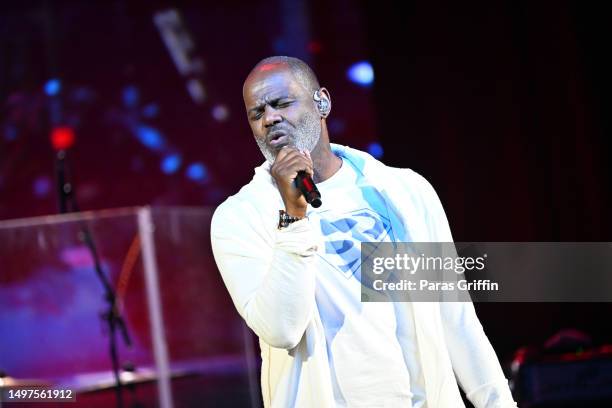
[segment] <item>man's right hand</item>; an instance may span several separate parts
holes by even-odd
[[[313,163],[308,153],[301,152],[297,149],[285,146],[277,154],[275,161],[270,170],[272,176],[275,180],[285,206],[285,211],[290,215],[297,217],[305,217],[308,205],[302,193],[295,185],[294,181],[298,172],[304,170],[312,177],[314,176],[313,167]]]

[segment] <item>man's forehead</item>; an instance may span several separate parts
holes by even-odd
[[[272,96],[272,94],[287,93],[295,93],[299,92],[300,86],[289,70],[283,69],[271,69],[266,71],[258,70],[251,73],[245,82],[244,87],[244,94],[245,98],[253,98],[257,99]]]

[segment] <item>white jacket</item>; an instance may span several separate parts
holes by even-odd
[[[264,405],[271,408],[308,407],[322,408],[335,406],[327,357],[324,332],[315,300],[315,250],[320,239],[307,219],[294,223],[282,230],[277,229],[278,211],[285,207],[269,172],[268,162],[256,169],[252,181],[218,207],[212,219],[211,234],[213,252],[225,284],[239,313],[254,332],[259,336],[262,360],[261,382]],[[471,303],[449,302],[413,302],[412,310],[428,408],[447,408],[464,407],[453,371],[470,401],[478,408],[497,408],[516,407],[494,351],[484,332]],[[400,216],[403,228],[412,242],[452,242],[452,236],[440,201],[431,185],[413,170],[387,167],[367,154],[344,146],[331,145],[335,154],[351,162],[381,193]]]

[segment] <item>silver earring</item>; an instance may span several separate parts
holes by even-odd
[[[316,101],[318,110],[322,114],[327,114],[329,109],[329,101],[326,99],[321,97],[320,91],[315,91],[313,98]]]
[[[327,112],[329,108],[329,103],[327,100],[323,99],[322,100],[318,102],[318,110],[322,113],[327,113]]]

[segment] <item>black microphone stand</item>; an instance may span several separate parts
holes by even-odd
[[[93,259],[96,274],[104,289],[105,295],[105,299],[108,305],[108,309],[103,314],[103,318],[107,322],[109,330],[109,341],[111,361],[116,385],[115,389],[117,405],[118,408],[123,408],[123,387],[120,376],[120,368],[116,337],[118,329],[121,333],[124,342],[128,348],[132,344],[126,324],[117,307],[117,299],[115,291],[103,270],[92,234],[87,225],[82,224],[79,234],[79,238],[87,247]],[[59,202],[58,203],[60,213],[75,212],[80,212],[73,190],[73,184],[68,180],[67,163],[67,151],[62,149],[57,152],[55,169]]]

